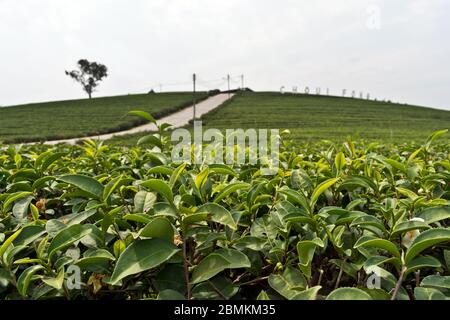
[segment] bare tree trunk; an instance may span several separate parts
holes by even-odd
[[[89,99],[93,98],[91,96],[91,92],[88,92]]]

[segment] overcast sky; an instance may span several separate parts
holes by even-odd
[[[229,73],[233,76],[245,75],[245,85],[257,90],[279,90],[282,85],[289,89],[296,85],[302,92],[305,86],[327,88],[334,94],[341,94],[342,89],[370,92],[372,96],[408,103],[450,109],[450,1],[446,0],[229,0],[71,0],[0,0],[0,106],[22,103],[85,97],[79,86],[64,74],[64,70],[73,68],[79,58],[85,58],[103,63],[109,68],[110,75],[99,87],[94,96],[114,95],[148,91],[151,87],[158,91],[161,82],[163,91],[189,90],[192,72],[197,72],[199,79],[199,89],[227,88],[222,78]],[[237,76],[232,83],[232,87],[240,85]]]

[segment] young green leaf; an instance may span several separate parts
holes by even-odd
[[[414,291],[414,295],[416,300],[447,300],[448,298],[440,291],[436,289],[432,288],[415,287]]]
[[[446,290],[450,290],[450,276],[431,275],[426,277],[425,277],[420,284],[421,287],[425,287],[434,288],[441,290],[442,289]]]
[[[54,288],[57,290],[61,290],[63,287],[64,279],[65,271],[64,273],[64,268],[60,268],[60,270],[58,273],[56,277],[50,278],[43,278],[42,281],[49,286]]]
[[[366,226],[370,226],[374,227],[378,229],[384,233],[388,232],[387,231],[383,223],[377,217],[369,215],[366,215],[355,218],[350,225],[350,227],[358,226],[363,228]]]
[[[311,209],[310,205],[307,200],[306,197],[297,191],[290,189],[287,188],[283,189],[279,189],[278,193],[286,195],[288,201],[294,204],[298,204],[304,208],[305,209],[307,213],[311,213]]]
[[[4,254],[11,245],[15,239],[19,236],[23,229],[20,229],[15,232],[9,237],[4,241],[0,247],[0,260],[2,260]]]
[[[405,262],[407,263],[411,261],[415,257],[423,251],[428,248],[440,243],[450,242],[450,229],[437,228],[435,229],[426,230],[422,233],[416,237],[407,251],[405,255]]]
[[[425,145],[425,149],[428,150],[433,142],[448,132],[448,129],[443,129],[445,130],[441,130],[433,132],[427,139]]]
[[[138,240],[134,242],[122,252],[117,262],[110,280],[112,285],[116,285],[121,280],[127,276],[135,274],[157,267],[168,260],[178,252],[179,250],[174,244],[168,241],[155,238],[157,239]]]
[[[152,134],[141,137],[138,141],[137,144],[139,146],[146,144],[149,144],[153,146],[155,146],[161,149],[162,149],[163,145],[160,138],[153,134]]]
[[[313,208],[317,201],[320,195],[332,186],[338,181],[339,181],[339,178],[331,178],[333,179],[329,179],[323,182],[316,187],[313,192],[310,201],[310,207]]]
[[[8,195],[3,204],[2,209],[4,213],[6,213],[8,209],[9,211],[11,205],[16,201],[29,196],[32,195],[32,192],[26,191],[24,192],[19,192]]]
[[[316,300],[317,298],[318,293],[322,287],[322,286],[318,285],[320,286],[315,286],[300,292],[294,295],[291,299],[292,300]]]
[[[405,222],[398,223],[393,229],[390,237],[391,239],[397,236],[405,233],[412,230],[425,230],[431,228],[426,223],[419,221],[403,221]]]
[[[28,268],[22,272],[17,281],[17,289],[19,293],[23,296],[27,295],[29,285],[32,280],[34,274],[43,269],[44,269],[44,266],[40,265],[35,265]]]
[[[181,174],[184,170],[186,167],[186,163],[183,163],[177,167],[173,172],[170,177],[169,184],[170,188],[173,188],[178,180]]]
[[[207,167],[199,173],[195,178],[194,181],[196,188],[200,191],[206,182],[209,174],[209,168]]]
[[[239,251],[232,249],[220,249],[201,260],[199,264],[194,268],[191,281],[192,284],[198,283],[209,279],[226,269],[243,268],[249,268],[251,264],[247,256]]]
[[[124,241],[120,239],[116,241],[113,246],[114,256],[117,258],[121,257],[120,256],[126,248],[126,245]]]
[[[156,217],[151,220],[144,228],[140,230],[139,235],[142,237],[147,237],[164,239],[169,241],[173,241],[174,237],[174,228],[171,222],[167,218],[160,216],[161,217]]]
[[[141,183],[141,186],[145,187],[153,191],[155,191],[162,195],[169,203],[173,203],[173,194],[171,189],[167,183],[161,180],[155,179],[151,179]]]
[[[370,236],[364,236],[357,240],[357,241],[354,246],[354,248],[365,247],[373,247],[385,250],[389,252],[396,257],[399,258],[401,257],[400,253],[397,247],[394,243],[390,241],[385,239],[377,238]]]
[[[245,190],[249,188],[251,186],[247,183],[244,183],[239,182],[235,183],[229,184],[221,190],[220,191],[214,199],[214,203],[218,203],[222,200],[229,196],[230,194],[235,192],[239,190]]]
[[[49,260],[51,260],[54,255],[59,251],[70,246],[75,242],[94,232],[96,228],[94,225],[84,224],[83,225],[79,224],[75,224],[68,227],[59,232],[53,239],[50,244],[48,249],[49,255]]]
[[[434,208],[429,208],[422,211],[418,214],[417,213],[416,217],[421,218],[428,224],[434,223],[440,221],[450,218],[450,207],[432,207]]]
[[[440,261],[435,258],[431,256],[419,256],[409,261],[406,265],[407,269],[405,275],[409,275],[408,274],[417,270],[422,270],[426,268],[437,268],[441,267],[441,265]]]
[[[289,266],[280,274],[271,274],[268,279],[268,282],[271,287],[281,295],[287,299],[292,299],[298,294],[307,288],[308,285],[307,281],[303,275],[299,270]]]
[[[212,221],[225,225],[229,227],[234,230],[238,227],[230,212],[222,206],[215,203],[208,203],[201,206],[197,209],[197,212],[201,213],[202,212],[206,212],[210,214],[211,218]]]
[[[76,265],[80,267],[81,270],[97,271],[107,271],[109,266],[110,261],[114,261],[115,257],[107,250],[103,249],[91,249],[85,253],[84,257],[75,262]]]
[[[129,115],[137,116],[145,119],[152,123],[156,124],[156,121],[153,116],[146,112],[137,110],[131,110],[133,111],[129,111],[128,114]]]
[[[345,165],[346,165],[346,161],[345,156],[342,152],[339,152],[338,154],[337,152],[334,163],[336,168],[338,172],[341,172]]]
[[[153,207],[157,199],[157,197],[156,193],[149,192],[145,191],[141,191],[137,192],[134,198],[134,212],[137,213],[148,213]]]
[[[327,297],[326,300],[372,300],[371,296],[362,290],[361,289],[353,288],[344,287],[333,290]]]
[[[117,187],[121,184],[123,180],[122,176],[118,176],[110,181],[105,187],[103,191],[103,195],[102,197],[103,201],[108,201],[110,197]]]
[[[41,173],[42,173],[48,169],[52,164],[67,154],[66,152],[58,152],[50,154],[48,157],[46,157],[44,158],[38,169]]]
[[[216,275],[226,269],[229,263],[227,259],[220,255],[216,253],[211,253],[206,257],[202,259],[198,265],[194,269],[191,281],[193,284],[208,280]]]
[[[72,174],[68,175],[61,176],[57,179],[64,182],[75,186],[84,191],[93,197],[100,200],[102,199],[103,195],[104,188],[102,184],[95,179],[89,176],[77,174]]]
[[[19,219],[23,219],[27,217],[29,212],[30,203],[33,198],[33,196],[27,196],[16,201],[14,205],[12,210],[13,216]]]

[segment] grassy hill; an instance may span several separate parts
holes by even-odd
[[[223,129],[234,128],[268,128],[289,129],[297,142],[308,142],[326,139],[338,142],[349,138],[388,142],[406,142],[415,141],[422,142],[432,131],[450,128],[450,111],[399,104],[328,96],[283,94],[271,92],[243,92],[202,118],[204,127]],[[190,104],[192,100],[192,93],[163,93],[159,94],[143,94],[41,103],[0,108],[0,141],[11,142],[35,141],[84,136],[124,130],[144,122],[140,119],[126,115],[129,110],[140,109],[159,117]],[[142,134],[113,138],[110,143],[134,145]],[[205,98],[207,93],[197,93],[197,99]]]
[[[295,95],[270,92],[244,92],[237,95],[220,107],[202,117],[204,128],[217,128],[223,130],[230,128],[277,128],[281,130],[288,129],[292,132],[291,137],[298,142],[311,142],[325,139],[339,142],[349,138],[388,142],[421,142],[434,131],[450,128],[450,111],[408,105],[339,97],[310,95]],[[142,134],[115,138],[110,142],[124,144],[134,144]]]
[[[126,116],[127,112],[135,109],[144,110],[151,113],[157,118],[191,104],[194,94],[187,92],[177,92],[175,93],[139,94],[86,99],[38,103],[0,108],[0,141],[9,142],[20,142],[50,140],[113,132],[130,128],[142,123],[142,119]],[[206,97],[207,93],[197,93],[196,99],[202,99]]]
[[[307,95],[293,95],[274,93],[242,93],[234,98],[227,106],[213,111],[203,118],[205,126],[221,129],[226,128],[270,128],[289,129],[294,139],[300,141],[312,141],[324,139],[335,140],[342,140],[348,137],[355,139],[379,140],[391,142],[397,142],[423,140],[433,131],[450,128],[450,111],[446,111],[415,106],[347,98]]]

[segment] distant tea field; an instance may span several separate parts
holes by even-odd
[[[435,130],[450,129],[450,111],[400,104],[377,101],[328,96],[283,94],[272,92],[243,92],[238,94],[218,108],[202,117],[204,128],[217,128],[221,130],[237,128],[274,128],[282,130],[287,129],[291,132],[290,137],[298,143],[304,143],[325,140],[340,142],[350,139],[373,141],[380,141],[386,143],[421,142]],[[114,138],[111,143],[132,145],[136,143],[141,134]]]
[[[138,94],[87,99],[73,100],[38,103],[0,108],[0,141],[9,142],[21,142],[51,140],[113,132],[127,129],[143,123],[141,119],[135,117],[127,116],[128,111],[137,109],[149,112],[157,118],[192,104],[194,93],[182,92],[175,93]],[[196,99],[199,100],[208,97],[205,92],[196,93]]]
[[[450,129],[450,111],[440,110],[422,107],[357,99],[309,95],[293,95],[274,93],[246,93],[238,95],[228,104],[209,113],[203,119],[205,127],[212,127],[220,129],[229,128],[269,128],[290,129],[293,139],[299,142],[315,141],[324,139],[336,141],[344,140],[348,138],[374,140],[386,142],[401,142],[422,141],[435,130]]]

